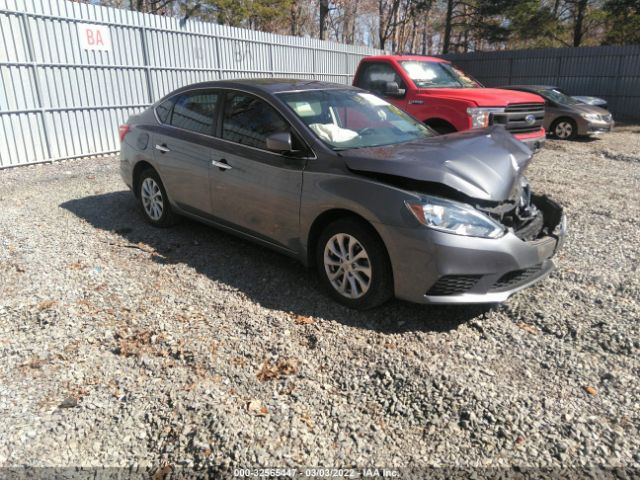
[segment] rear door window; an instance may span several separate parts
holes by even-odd
[[[179,128],[213,136],[215,123],[219,93],[214,91],[195,91],[181,94],[175,101],[170,118],[170,125]]]

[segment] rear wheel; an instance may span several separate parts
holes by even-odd
[[[562,118],[555,121],[551,128],[552,133],[558,138],[565,140],[570,140],[576,137],[577,133],[577,127],[576,123],[572,120],[568,118]]]
[[[140,205],[147,221],[153,225],[159,227],[168,227],[175,223],[176,217],[172,210],[168,200],[166,192],[158,174],[154,169],[149,168],[143,171],[140,176],[138,184]]]
[[[352,218],[343,218],[332,223],[324,230],[319,239],[316,250],[316,262],[322,282],[331,296],[339,302],[351,308],[363,310],[378,306],[390,299],[393,295],[393,280],[391,267],[385,247],[375,232],[362,221]]]

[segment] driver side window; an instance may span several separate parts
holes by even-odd
[[[252,95],[243,93],[228,93],[226,97],[222,129],[222,138],[237,143],[266,150],[266,138],[272,134],[291,131],[289,124],[276,110],[264,101]]]
[[[358,87],[368,90],[378,95],[385,96],[386,86],[387,82],[396,82],[401,90],[406,88],[406,87],[401,77],[389,63],[370,63],[365,65],[362,72],[359,76]]]

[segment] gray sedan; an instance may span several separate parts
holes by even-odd
[[[542,96],[545,100],[545,114],[544,127],[547,132],[561,139],[572,139],[578,136],[597,135],[609,132],[613,129],[614,123],[613,117],[609,111],[595,105],[591,105],[567,95],[555,87],[549,86],[523,85],[500,87],[502,88],[530,92]]]
[[[547,197],[533,194],[523,174],[531,158],[530,149],[499,127],[440,136],[410,116],[376,96],[354,87],[314,81],[262,79],[200,83],[177,90],[134,117],[121,127],[121,176],[139,200],[145,220],[158,227],[171,226],[179,216],[191,217],[295,257],[308,266],[316,266],[323,284],[335,300],[355,309],[373,308],[394,296],[419,303],[476,303],[504,301],[513,293],[542,279],[553,267],[551,258],[564,240],[565,220],[561,207]]]

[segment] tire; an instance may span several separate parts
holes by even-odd
[[[137,184],[139,201],[142,212],[147,222],[154,226],[163,228],[171,226],[176,223],[177,218],[172,209],[164,186],[157,172],[153,168],[148,168],[141,173]]]
[[[577,137],[577,126],[574,120],[567,118],[561,118],[556,120],[555,120],[551,127],[551,131],[555,137],[564,140],[571,140]]]
[[[390,262],[384,244],[373,229],[364,222],[356,218],[345,217],[337,220],[327,226],[320,236],[316,246],[316,263],[321,282],[331,296],[338,302],[350,308],[364,310],[376,307],[384,303],[393,296],[393,276]],[[348,260],[350,255],[351,262],[344,262],[345,256]]]

